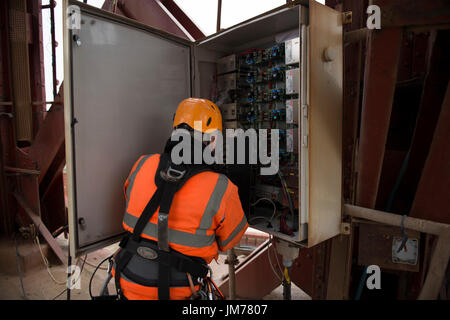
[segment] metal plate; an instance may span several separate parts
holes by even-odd
[[[402,244],[402,238],[394,237],[392,247],[392,261],[395,263],[400,263],[405,264],[416,265],[418,260],[419,250],[419,244],[418,239],[407,239],[407,240],[403,248],[399,252],[399,249]]]
[[[399,248],[402,237],[401,229],[397,227],[382,225],[370,222],[359,222],[358,258],[358,264],[366,266],[371,265],[378,265],[381,269],[406,271],[415,272],[419,271],[420,265],[418,258],[419,246],[420,232],[406,229],[406,234],[408,238],[407,247],[407,253],[403,249],[400,253],[394,252]],[[414,260],[417,259],[415,264]]]
[[[123,184],[131,168],[141,154],[160,153],[170,134],[172,117],[179,102],[191,95],[190,72],[190,45],[185,42],[170,39],[141,25],[134,26],[130,20],[122,20],[87,6],[81,6],[81,29],[65,31],[65,87],[71,88],[65,96],[66,138],[69,200],[71,255],[103,246],[110,240],[123,232],[122,223],[124,204]],[[79,47],[73,40],[73,35],[77,35],[82,43]]]

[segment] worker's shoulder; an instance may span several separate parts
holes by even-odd
[[[197,178],[198,180],[209,181],[212,183],[219,184],[227,188],[228,187],[231,189],[237,189],[236,185],[224,174],[216,172],[211,170],[210,172],[209,170],[200,173],[194,176],[193,178]]]

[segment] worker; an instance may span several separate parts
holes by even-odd
[[[114,275],[119,297],[132,300],[165,299],[184,299],[206,297],[205,288],[210,293],[215,284],[205,284],[204,280],[209,270],[208,264],[214,259],[218,259],[218,251],[225,251],[234,247],[240,240],[248,226],[238,194],[238,189],[225,175],[214,172],[210,166],[203,164],[184,163],[175,165],[170,156],[175,143],[169,139],[162,154],[158,154],[141,156],[134,165],[124,185],[126,208],[122,225],[128,233],[121,242],[119,251],[114,258]],[[194,139],[194,122],[202,121],[201,132],[222,131],[222,118],[219,108],[209,100],[194,98],[187,98],[180,103],[174,116],[173,129],[184,129],[191,133],[190,137]],[[213,142],[212,139],[203,144],[203,149]]]

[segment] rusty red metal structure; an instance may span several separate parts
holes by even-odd
[[[449,115],[450,101],[450,4],[445,0],[374,0],[370,3],[381,7],[381,30],[366,30],[368,0],[326,0],[327,5],[343,12],[352,12],[351,22],[344,25],[345,37],[344,58],[343,199],[347,203],[444,223],[450,223],[450,153],[450,119]],[[34,224],[62,262],[66,263],[65,255],[53,239],[67,224],[63,177],[63,170],[65,163],[63,85],[47,112],[45,98],[42,34],[42,10],[53,10],[53,1],[47,6],[41,6],[41,1],[29,0],[10,0],[0,2],[0,226],[1,234],[12,235],[18,228]],[[351,231],[309,249],[302,249],[292,269],[292,281],[315,299],[348,299],[354,297],[363,267],[356,262],[361,243],[367,243],[358,229],[363,222],[347,218]],[[205,36],[190,18],[171,0],[106,0],[102,8],[187,39],[198,40]],[[265,243],[237,267],[237,297],[259,298],[281,284],[272,271],[268,257],[275,258],[269,243]],[[415,299],[423,284],[434,242],[432,235],[421,238],[420,267],[418,272],[395,270],[382,271],[391,284],[383,290],[386,297]],[[18,79],[28,79],[29,91],[29,106],[18,112]],[[31,121],[31,131],[18,140],[17,129],[21,121]],[[12,57],[21,48],[28,48],[21,61]],[[12,9],[16,2],[21,2],[23,12],[18,16]],[[12,36],[11,27],[20,22],[23,28]],[[376,256],[375,248],[367,247],[363,249]],[[373,293],[363,292],[361,298],[371,298]],[[374,228],[369,224],[364,224],[364,230]],[[56,88],[56,72],[52,80]],[[259,275],[264,275],[265,281],[261,281]]]

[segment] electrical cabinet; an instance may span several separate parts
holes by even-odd
[[[160,153],[171,132],[171,120],[179,102],[189,96],[202,97],[213,101],[221,108],[225,129],[277,129],[279,133],[279,169],[277,174],[268,177],[258,174],[259,165],[249,165],[251,180],[239,187],[245,188],[246,215],[251,226],[292,242],[311,247],[340,233],[341,215],[342,60],[342,26],[340,12],[313,1],[296,1],[193,43],[122,17],[111,14],[73,0],[65,0],[65,8],[74,5],[80,8],[81,20],[80,29],[64,28],[66,144],[69,206],[70,251],[73,256],[101,247],[116,239],[123,233],[122,220],[124,211],[123,184],[134,162],[143,154]],[[334,59],[324,61],[323,50],[332,50]]]
[[[310,247],[340,233],[341,215],[341,181],[342,93],[343,68],[341,13],[314,1],[302,1],[296,6],[286,6],[250,20],[199,41],[194,47],[194,63],[195,71],[194,96],[204,92],[200,85],[213,75],[201,71],[197,66],[205,62],[216,64],[221,73],[227,71],[235,79],[232,96],[220,83],[208,98],[217,103],[228,116],[228,104],[236,105],[236,118],[224,122],[225,128],[260,129],[277,129],[279,133],[279,175],[265,176],[258,175],[258,170],[250,166],[255,186],[250,189],[250,207],[246,209],[251,226],[286,240]],[[333,61],[324,60],[324,51],[331,51],[335,53]],[[227,70],[222,66],[231,61]]]

